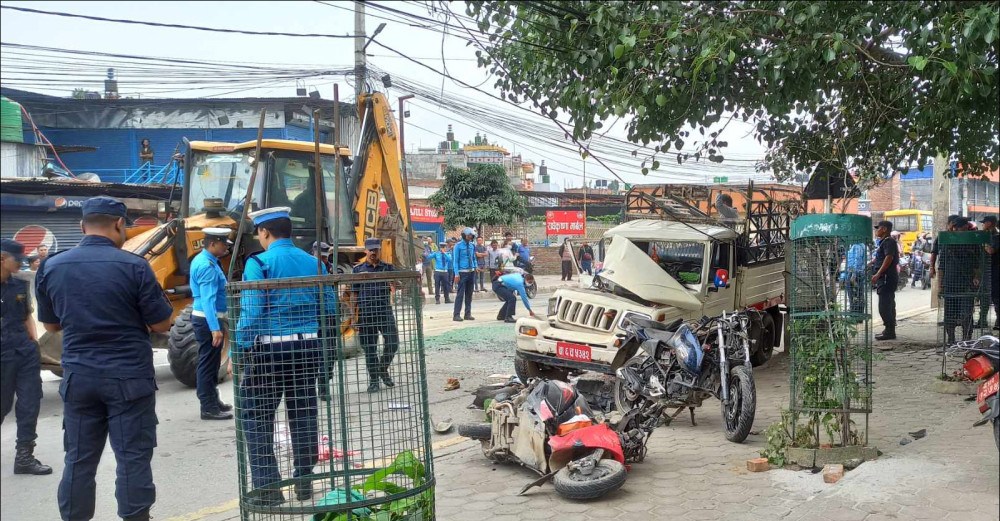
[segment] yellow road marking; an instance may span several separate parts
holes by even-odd
[[[239,499],[234,499],[218,505],[203,508],[194,512],[166,519],[166,521],[199,521],[211,515],[223,513],[239,508]],[[462,436],[456,436],[432,443],[432,450],[438,450],[454,446],[470,440]],[[383,466],[391,463],[392,459],[384,459],[380,462]],[[376,462],[369,465],[365,465],[366,468],[372,468]]]

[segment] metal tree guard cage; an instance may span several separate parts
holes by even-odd
[[[791,246],[788,265],[790,272],[789,288],[790,350],[790,409],[796,419],[805,419],[805,426],[792,424],[792,435],[795,442],[819,445],[824,431],[832,444],[838,436],[841,446],[867,444],[868,416],[872,408],[871,284],[870,255],[872,251],[872,219],[863,216],[836,214],[812,214],[794,219],[791,228]],[[864,414],[864,434],[859,434],[851,414]]]
[[[991,269],[990,258],[984,247],[990,244],[990,233],[985,231],[939,232],[935,248],[937,252],[936,282],[939,286],[938,301],[938,345],[945,346],[961,341],[975,340],[982,335],[991,334],[991,328],[996,319],[991,313],[991,277],[997,276]],[[949,375],[959,368],[965,360],[949,358],[946,349],[942,360],[942,375]]]
[[[232,282],[227,288],[234,379],[241,519],[245,521],[301,519],[320,521],[382,520],[434,520],[434,481],[421,317],[419,275],[411,270]],[[367,355],[344,359],[340,347],[360,342]],[[375,393],[368,389],[373,380],[381,384]]]

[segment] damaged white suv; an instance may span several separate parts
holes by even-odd
[[[559,289],[549,301],[546,316],[519,318],[516,325],[517,349],[514,369],[523,382],[530,377],[565,379],[570,372],[592,371],[611,374],[633,354],[618,349],[624,336],[623,321],[631,315],[666,323],[678,318],[695,320],[705,316],[717,316],[724,312],[754,308],[751,336],[753,365],[765,363],[781,339],[782,316],[779,310],[785,299],[783,237],[776,236],[765,245],[758,239],[748,240],[728,226],[642,219],[628,222],[606,231],[596,251],[600,267],[587,288]]]

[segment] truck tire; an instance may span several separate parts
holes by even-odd
[[[464,437],[480,441],[490,441],[492,434],[492,425],[489,423],[479,423],[475,424],[458,424],[458,434]]]
[[[565,369],[559,369],[555,368],[547,369],[542,369],[538,363],[526,360],[516,353],[514,363],[515,373],[523,384],[527,384],[528,380],[532,378],[542,378],[548,380],[556,380],[567,381],[569,371]]]
[[[774,320],[771,314],[767,312],[760,313],[761,321],[759,326],[755,324],[751,327],[751,338],[756,340],[755,349],[750,355],[751,364],[755,367],[762,365],[768,361],[772,356],[775,342],[776,329]]]
[[[191,306],[189,305],[177,316],[169,332],[168,341],[168,359],[171,372],[178,381],[187,386],[193,388],[197,386],[197,368],[199,344],[195,336],[193,325],[191,321]],[[224,381],[228,376],[229,357],[227,346],[222,346],[223,354],[219,372],[219,382]]]
[[[608,459],[601,459],[589,477],[579,472],[572,472],[568,467],[564,467],[557,472],[553,480],[554,487],[560,495],[569,499],[580,500],[597,499],[622,487],[627,479],[627,473],[625,467],[618,460]]]

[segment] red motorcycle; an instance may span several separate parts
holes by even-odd
[[[973,382],[982,381],[977,390],[976,399],[982,418],[973,425],[978,427],[992,421],[996,445],[1000,448],[1000,396],[998,392],[1000,388],[1000,339],[991,335],[984,335],[977,340],[959,342],[947,348],[949,355],[963,355],[965,359],[961,372],[962,376]]]
[[[516,462],[543,475],[522,489],[520,494],[551,479],[558,494],[571,499],[595,499],[620,488],[627,479],[627,463],[642,461],[645,456],[648,436],[658,424],[662,406],[654,406],[630,411],[614,424],[598,420],[582,395],[570,383],[535,379],[525,389],[511,398],[492,403],[488,409],[492,423],[459,425],[459,434],[480,441],[484,455],[496,462]]]

